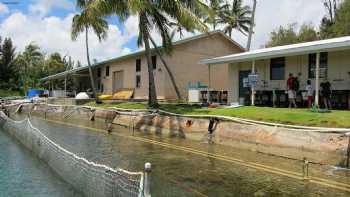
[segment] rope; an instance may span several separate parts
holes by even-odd
[[[69,170],[73,165],[76,169],[78,182],[70,179],[72,175],[66,174],[69,182],[78,188],[81,181],[78,177],[84,176],[89,174],[78,174],[84,171],[89,170],[90,175],[96,173],[94,176],[99,176],[104,180],[103,176],[108,176],[115,177],[116,182],[111,186],[121,188],[129,182],[128,188],[133,188],[137,189],[137,196],[143,196],[144,176],[144,172],[131,172],[120,168],[114,169],[108,166],[96,163],[79,156],[67,150],[54,142],[42,133],[38,128],[34,127],[29,117],[20,121],[12,120],[0,111],[0,120],[4,120],[6,125],[5,128],[8,128],[11,133],[30,150],[38,154],[39,157],[46,161],[47,159],[62,162],[62,159],[70,163],[64,163],[64,166],[58,166],[51,162],[47,163],[55,170],[64,174],[65,166]],[[115,185],[119,182],[123,182],[123,175],[127,181],[121,185]],[[123,188],[131,193],[136,193],[136,191],[125,188]],[[134,180],[132,176],[141,177]],[[56,154],[51,157],[45,154]],[[41,143],[48,145],[43,147],[42,148]],[[81,188],[83,193],[87,194],[85,190]],[[133,182],[138,183],[134,187],[132,181]],[[87,187],[97,187],[95,186],[87,185]],[[106,178],[106,181],[111,181],[111,179]],[[24,126],[28,124],[28,127]],[[61,165],[58,162],[57,165]],[[65,176],[61,177],[65,179]],[[96,177],[90,177],[93,179]],[[75,164],[70,165],[71,163]]]

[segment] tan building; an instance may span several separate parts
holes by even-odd
[[[350,94],[350,36],[340,38],[318,41],[271,48],[261,49],[243,53],[209,59],[201,61],[202,64],[214,66],[222,65],[226,68],[228,66],[227,78],[229,79],[229,102],[239,102],[242,104],[250,105],[253,97],[254,105],[266,105],[270,106],[275,105],[286,106],[287,98],[286,92],[288,75],[291,73],[299,79],[301,94],[297,98],[299,102],[302,102],[303,96],[302,92],[305,90],[307,80],[312,81],[312,86],[315,91],[314,95],[316,100],[322,104],[322,95],[320,95],[320,86],[321,82],[330,81],[332,89],[332,101],[334,107],[342,108],[346,108],[350,107]],[[249,86],[249,76],[253,71],[257,76],[251,75],[251,81],[257,77],[257,81],[256,85],[253,89],[255,94],[251,94],[251,89]]]
[[[188,96],[188,87],[189,83],[195,83],[199,82],[207,85],[214,89],[221,90],[227,90],[228,86],[228,66],[221,65],[213,66],[209,68],[199,64],[200,60],[231,54],[240,53],[244,51],[242,47],[230,38],[220,31],[214,31],[178,41],[173,43],[173,50],[171,56],[163,56],[171,70],[181,94],[182,98],[186,99]],[[147,64],[144,51],[141,51],[98,63],[93,66],[93,71],[95,78],[97,88],[100,93],[107,94],[112,94],[122,89],[134,89],[134,99],[148,99],[148,73]],[[176,99],[176,95],[168,74],[159,57],[153,51],[152,58],[157,95],[159,99],[168,99],[166,100]],[[62,78],[68,75],[76,76],[77,91],[84,91],[90,87],[87,67],[76,69],[44,78],[43,80],[50,80]]]

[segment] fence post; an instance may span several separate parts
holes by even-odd
[[[144,196],[147,197],[151,197],[150,184],[151,186],[151,175],[150,177],[151,169],[151,163],[145,163],[145,170],[144,168],[145,173],[144,182],[145,180],[144,185]]]
[[[350,162],[350,132],[349,132],[344,135],[348,137],[348,143],[347,152],[346,167],[349,168]]]

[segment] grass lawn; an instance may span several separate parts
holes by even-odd
[[[269,122],[289,124],[309,126],[336,127],[346,128],[350,128],[350,111],[339,111],[335,110],[330,113],[314,113],[307,109],[295,109],[281,108],[259,107],[244,107],[232,109],[225,108],[211,109],[205,109],[195,105],[183,104],[161,104],[160,108],[163,110],[175,113],[191,115],[221,115],[235,117],[245,118],[249,119]],[[105,108],[112,107],[122,108],[129,109],[146,109],[147,105],[144,103],[131,103],[109,104],[100,104],[90,103],[87,105]]]
[[[13,91],[0,89],[0,97],[5,97],[18,96],[22,96],[19,94],[21,93],[17,91]]]

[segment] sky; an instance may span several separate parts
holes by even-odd
[[[29,43],[34,43],[40,46],[43,51],[47,54],[55,52],[59,52],[64,55],[71,56],[74,60],[78,60],[85,65],[86,61],[86,55],[84,38],[83,34],[75,41],[71,40],[70,34],[72,18],[77,12],[75,5],[75,0],[0,0],[0,35],[3,37],[11,37],[18,51],[22,51]],[[253,49],[261,48],[268,40],[271,31],[281,26],[285,26],[292,23],[298,23],[299,25],[305,23],[310,23],[318,27],[322,17],[326,14],[323,5],[322,0],[258,0],[257,8],[255,33],[253,38],[252,45]],[[100,61],[120,56],[138,50],[136,42],[138,29],[137,23],[138,23],[137,17],[133,16],[126,20],[124,24],[119,23],[118,18],[114,17],[108,18],[109,24],[108,36],[105,41],[99,42],[96,36],[91,31],[89,34],[89,41],[91,53],[91,58]],[[236,41],[245,47],[247,38],[239,32],[235,32],[232,37]],[[160,39],[156,32],[152,32],[155,40],[159,41]],[[251,5],[253,0],[244,0],[244,4]],[[1,2],[18,2],[18,4],[5,4]],[[185,37],[194,35],[186,32]]]

